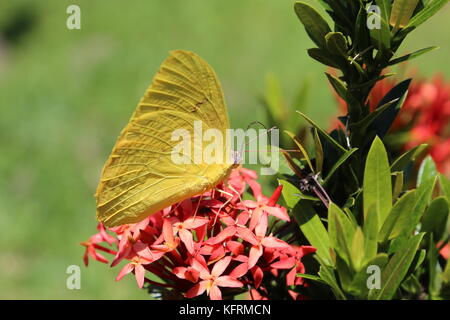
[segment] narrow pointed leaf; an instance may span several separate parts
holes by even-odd
[[[407,241],[401,250],[398,250],[389,261],[385,268],[383,269],[381,277],[381,289],[372,289],[369,294],[369,299],[382,300],[388,300],[393,298],[401,283],[405,277],[410,266],[415,256],[424,235],[424,232],[414,236]]]
[[[339,158],[339,159],[333,166],[328,173],[324,180],[323,184],[327,184],[327,183],[333,175],[339,168],[342,164],[346,162],[351,156],[353,154],[359,149],[355,148],[352,148],[354,149],[349,150],[343,155]]]
[[[439,48],[440,47],[435,46],[431,46],[431,47],[424,48],[419,50],[392,60],[387,64],[390,66],[406,61],[411,60],[420,56],[424,54],[435,50]]]
[[[448,3],[448,0],[434,0],[430,3],[428,3],[428,5],[414,16],[410,20],[406,28],[411,27],[416,27],[426,21],[440,10],[444,5]]]
[[[369,210],[371,206],[375,206],[379,220],[378,225],[381,226],[384,222],[392,207],[392,197],[391,174],[386,151],[382,142],[377,136],[372,144],[367,157],[364,174],[363,189],[364,219],[366,219]]]
[[[302,117],[314,127],[317,129],[321,136],[322,136],[337,150],[341,152],[345,153],[347,150],[334,139],[326,132],[322,129],[312,120],[300,111],[297,111]]]
[[[312,7],[306,3],[302,2],[296,2],[294,5],[294,9],[299,19],[302,23],[304,25],[305,29],[310,37],[318,46],[322,48],[326,48],[326,42],[325,37],[331,30],[324,18]]]
[[[333,265],[330,253],[330,241],[326,230],[320,218],[308,202],[309,201],[302,200],[297,203],[292,211],[292,213],[300,227],[301,230],[311,245],[317,249],[316,254],[328,265]]]

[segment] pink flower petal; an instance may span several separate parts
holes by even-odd
[[[209,280],[204,280],[206,281],[202,281],[193,286],[185,295],[186,298],[192,298],[200,295],[204,293],[206,289],[207,283],[208,285]]]
[[[181,229],[180,231],[179,229],[179,235],[181,240],[184,244],[189,253],[193,254],[194,252],[194,245],[193,236],[191,232],[185,229]]]
[[[251,271],[253,276],[255,288],[259,288],[263,279],[263,272],[261,268],[257,266],[254,266]]]
[[[245,262],[240,264],[230,272],[229,276],[235,278],[239,278],[245,275],[248,271],[248,264]]]
[[[213,285],[210,289],[209,294],[211,300],[222,300],[222,297],[221,292],[218,286],[217,285]]]
[[[225,270],[228,266],[231,261],[231,257],[229,256],[227,256],[217,262],[215,264],[212,270],[211,275],[217,277],[221,275]]]
[[[262,213],[260,217],[259,221],[255,228],[255,232],[256,236],[260,238],[264,237],[267,231],[268,223],[268,217],[266,213]]]
[[[120,281],[125,275],[129,273],[134,269],[134,265],[132,263],[128,263],[122,268],[115,280],[118,281]]]
[[[264,212],[265,211],[271,215],[276,217],[282,220],[286,221],[290,221],[289,215],[287,213],[286,209],[282,207],[275,207],[265,206],[264,208]]]
[[[263,253],[263,247],[260,245],[256,246],[252,246],[250,249],[249,256],[248,266],[250,269],[254,267]]]
[[[263,238],[261,242],[263,246],[271,248],[285,248],[289,247],[289,244],[275,237],[271,236],[269,237],[267,237]]]
[[[139,288],[142,288],[144,284],[145,278],[145,268],[140,264],[136,264],[134,269],[135,271],[135,277]]]
[[[276,262],[271,264],[271,267],[277,269],[290,269],[294,267],[296,262],[296,259],[292,257],[288,258],[282,259]]]
[[[216,244],[224,242],[224,241],[233,236],[236,232],[236,228],[233,226],[225,228],[223,231],[222,231],[216,236],[208,239],[207,242],[209,244]]]
[[[243,285],[243,283],[230,276],[220,276],[222,277],[218,277],[215,281],[215,284],[217,284],[217,286],[224,287],[234,287],[232,288],[242,287]]]
[[[253,245],[258,245],[259,242],[258,241],[256,237],[253,233],[253,232],[246,228],[242,227],[237,227],[237,232],[239,237]]]
[[[208,218],[196,216],[197,217],[193,217],[189,218],[183,222],[183,227],[187,229],[194,229],[198,228],[203,225],[209,222],[209,220]]]

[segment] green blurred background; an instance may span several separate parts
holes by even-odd
[[[4,0],[0,5],[0,299],[88,299],[149,298],[145,291],[138,289],[132,276],[125,277],[121,282],[113,281],[119,270],[94,261],[86,269],[82,264],[84,248],[78,245],[96,231],[94,193],[101,168],[120,130],[127,122],[138,101],[170,49],[186,49],[195,51],[213,66],[222,82],[233,127],[245,127],[254,120],[265,121],[265,113],[258,99],[263,93],[267,73],[272,72],[280,78],[288,102],[303,81],[310,83],[308,113],[321,124],[327,126],[335,110],[335,105],[321,66],[308,57],[305,50],[313,45],[293,13],[293,0],[89,0],[81,1],[52,0],[40,1]],[[401,51],[405,52],[433,45],[441,45],[441,49],[414,61],[412,65],[423,75],[429,76],[439,72],[449,76],[450,10],[449,6],[411,35]],[[81,30],[67,30],[66,25],[66,7],[75,3],[81,7]],[[66,285],[66,267],[74,264],[81,266],[81,290],[67,290]]]

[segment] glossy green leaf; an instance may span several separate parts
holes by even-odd
[[[445,194],[450,201],[450,179],[446,178],[444,175],[440,174],[439,173],[439,177],[440,185],[444,194],[444,196]]]
[[[301,277],[302,278],[311,280],[326,284],[328,283],[323,280],[323,279],[318,276],[312,275],[311,274],[297,273],[297,277]]]
[[[377,211],[374,205],[368,209],[368,213],[364,221],[363,231],[364,235],[364,242],[365,246],[364,251],[365,255],[364,256],[364,261],[368,261],[375,257],[377,253],[378,245],[378,233],[379,231]]]
[[[339,69],[341,65],[342,64],[338,61],[342,59],[340,56],[335,56],[329,53],[325,50],[318,48],[311,48],[307,50],[308,55],[312,58],[321,63],[328,66]]]
[[[368,154],[366,162],[364,174],[363,189],[364,217],[366,219],[370,207],[374,205],[379,220],[378,225],[381,226],[384,222],[392,207],[392,196],[391,175],[386,151],[382,142],[377,136],[373,142]]]
[[[391,171],[401,171],[405,169],[409,163],[410,161],[414,161],[417,157],[421,155],[428,145],[426,144],[422,144],[418,146],[417,146],[412,149],[409,150],[401,155],[392,163],[391,167]]]
[[[322,144],[319,137],[318,132],[318,131],[315,127],[313,130],[313,134],[315,149],[315,159],[316,171],[317,173],[321,173],[323,168],[324,156]]]
[[[427,6],[415,15],[415,16],[411,18],[406,28],[411,27],[416,27],[426,21],[440,10],[444,5],[448,3],[448,0],[432,0]]]
[[[359,271],[362,266],[364,260],[365,254],[365,238],[362,229],[358,226],[354,234],[351,247],[351,257],[355,271]]]
[[[398,58],[396,58],[392,60],[388,63],[388,66],[390,66],[406,61],[411,60],[420,56],[424,54],[435,50],[439,48],[440,47],[435,46],[431,46],[431,47],[424,48],[416,51],[409,54],[407,54]]]
[[[433,238],[437,241],[441,240],[446,230],[447,222],[449,214],[449,204],[446,197],[441,196],[432,200],[423,217],[422,222],[422,232],[433,232]]]
[[[347,56],[347,51],[348,49],[346,40],[341,32],[329,32],[325,37],[327,47],[329,52],[337,53],[342,56],[346,58]]]
[[[372,41],[371,41],[375,48],[382,50],[386,50],[390,49],[391,45],[391,36],[390,29],[388,23],[382,16],[375,12],[369,12],[368,15],[368,19],[379,19],[380,23],[380,28],[373,28],[369,30]]]
[[[386,242],[387,240],[396,238],[402,235],[406,236],[404,235],[404,226],[407,221],[410,217],[410,215],[416,203],[416,190],[411,190],[406,193],[397,201],[387,217],[384,223],[381,228],[379,236],[379,240],[382,242]]]
[[[311,39],[321,48],[326,48],[326,42],[325,37],[331,30],[324,18],[312,7],[308,4],[303,2],[296,2],[294,5],[294,9],[299,19],[302,23]]]
[[[328,73],[325,73],[330,83],[336,92],[342,99],[346,100],[347,98],[347,89],[345,83],[336,77]]]
[[[326,132],[322,129],[312,120],[300,111],[297,111],[301,116],[315,128],[318,130],[319,134],[323,137],[337,150],[343,153],[347,152],[347,150],[334,139]]]
[[[340,166],[344,163],[359,149],[356,148],[352,148],[354,149],[349,150],[339,158],[339,159],[333,166],[327,174],[323,182],[324,185],[328,183],[328,182],[336,171],[338,170]]]
[[[368,291],[369,291],[367,282],[369,275],[367,271],[369,266],[378,266],[381,270],[385,267],[388,262],[388,254],[382,253],[377,255],[365,263],[364,267],[358,272],[356,274],[353,279],[349,289],[349,292],[355,296],[359,299],[367,299]]]
[[[306,150],[303,146],[302,144],[299,140],[295,135],[295,134],[289,131],[285,130],[285,133],[289,135],[294,142],[305,158],[306,161],[312,173],[313,171],[314,173],[314,168],[311,161],[309,156]]]
[[[438,174],[437,168],[435,163],[431,156],[428,155],[422,162],[419,168],[417,180],[417,186],[419,186],[425,181],[430,179],[434,179]]]
[[[394,181],[393,186],[394,184],[393,191],[393,197],[394,201],[398,199],[400,195],[403,191],[404,181],[404,176],[403,171],[393,172],[393,179]]]
[[[378,136],[382,138],[388,131],[392,125],[398,114],[407,95],[411,79],[407,79],[398,84],[387,93],[379,103],[377,108],[381,107],[392,101],[395,101],[395,103],[391,104],[388,109],[378,116],[369,127],[370,129],[375,131]]]
[[[311,245],[317,249],[316,254],[328,265],[333,265],[330,253],[330,240],[327,231],[324,226],[320,218],[314,210],[308,201],[302,200],[297,203],[293,209],[292,213],[300,227],[301,230]]]
[[[330,243],[331,247],[335,248],[336,250],[348,265],[352,265],[351,256],[351,250],[353,238],[356,230],[352,222],[346,215],[338,206],[330,202],[328,210],[328,231]]]
[[[405,277],[410,266],[415,256],[424,235],[425,234],[421,233],[412,237],[406,242],[401,250],[397,250],[381,273],[381,289],[371,289],[369,295],[369,299],[382,300],[388,300],[393,298],[398,288]]]
[[[322,265],[321,265],[318,273],[321,278],[330,286],[337,299],[343,300],[347,300],[345,295],[342,291],[336,279],[333,268]]]

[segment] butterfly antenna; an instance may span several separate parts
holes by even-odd
[[[267,132],[268,133],[274,130],[275,129],[277,129],[277,126],[274,126],[268,129],[267,128],[264,124],[258,121],[253,121],[248,125],[246,130],[248,130],[250,129],[252,125],[257,124],[261,125]],[[244,141],[240,147],[238,153],[240,155],[242,155],[244,146],[248,145],[249,144],[256,139],[258,138],[256,137],[252,139],[251,139],[247,142]]]

